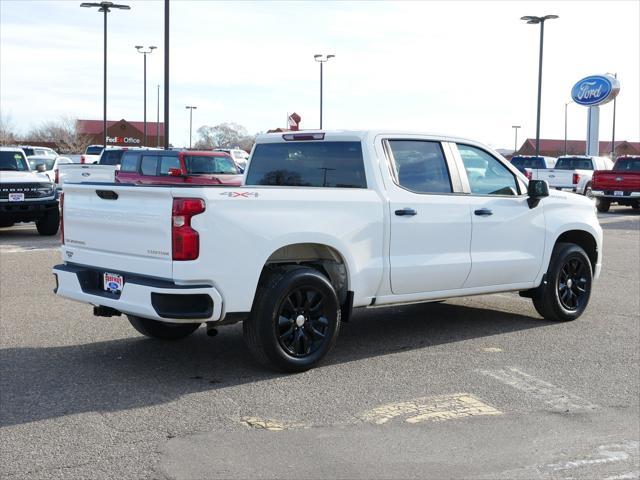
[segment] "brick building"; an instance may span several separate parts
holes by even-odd
[[[563,139],[558,140],[554,139],[540,139],[540,155],[544,156],[557,157],[565,154],[565,143]],[[615,142],[615,156],[624,155],[640,155],[640,142],[630,142],[622,140]],[[567,155],[584,155],[586,151],[586,141],[582,140],[567,140]],[[517,155],[535,155],[535,139],[530,138],[525,141],[517,152],[514,153]],[[611,141],[601,141],[599,144],[599,151],[601,156],[610,156],[611,150]]]
[[[117,121],[107,121],[107,145],[114,146],[144,146],[144,122],[136,121],[130,122],[122,119]],[[79,134],[89,136],[92,140],[93,144],[103,144],[103,120],[77,120],[77,130]],[[164,123],[160,122],[157,129],[156,122],[147,121],[147,146],[152,147],[164,145]]]

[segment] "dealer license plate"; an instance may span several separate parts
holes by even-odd
[[[24,193],[9,193],[8,196],[8,200],[9,202],[13,202],[24,201]]]
[[[624,194],[624,192],[622,191],[614,191],[614,196],[623,196]]]
[[[105,272],[103,275],[103,286],[104,290],[113,293],[121,293],[124,283],[124,279],[122,275]]]

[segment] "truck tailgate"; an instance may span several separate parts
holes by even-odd
[[[640,172],[618,171],[596,171],[594,174],[592,183],[593,185],[593,189],[602,190],[625,191],[640,191]]]
[[[88,182],[97,182],[112,183],[115,179],[116,166],[106,165],[80,164],[65,164],[59,166],[59,170],[60,184]]]
[[[569,187],[573,185],[573,170],[562,170],[548,169],[546,170],[539,170],[537,174],[537,179],[542,180],[546,180],[550,187]]]
[[[87,184],[67,184],[64,188],[64,210],[63,214],[65,243],[63,247],[63,259],[68,262],[105,268],[115,272],[130,272],[162,278],[172,278],[172,261],[171,216],[173,199],[170,188],[157,187],[125,186],[114,184],[97,185]]]

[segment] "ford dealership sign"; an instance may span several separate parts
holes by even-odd
[[[594,75],[582,79],[575,84],[572,89],[571,96],[575,103],[586,106],[593,106],[605,104],[614,99],[617,95],[620,89],[620,85],[617,79],[611,76],[605,75]]]

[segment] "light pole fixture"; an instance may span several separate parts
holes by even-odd
[[[327,62],[330,59],[336,56],[332,54],[327,55],[319,54],[314,54],[314,60],[320,63],[320,127],[318,128],[323,129],[323,64]]]
[[[160,99],[160,86],[158,83],[157,88],[157,111],[156,128],[156,132],[157,148],[161,147],[160,146],[159,127],[159,119]]]
[[[191,150],[192,146],[192,118],[193,110],[198,108],[196,107],[198,106],[185,106],[187,107],[185,108],[190,110],[190,115],[189,134],[189,147]]]
[[[92,8],[98,8],[98,11],[104,13],[104,23],[103,34],[104,38],[103,43],[104,56],[103,63],[103,146],[107,147],[107,14],[113,9],[130,10],[130,6],[122,4],[118,4],[108,1],[102,1],[104,2],[97,3],[85,2],[80,4],[81,7]]]
[[[517,150],[517,146],[518,140],[517,142],[518,134],[518,129],[522,128],[521,127],[520,125],[515,125],[511,127],[513,128],[515,133],[514,148],[514,155]]]
[[[544,28],[544,24],[546,20],[556,19],[560,17],[556,15],[546,15],[541,17],[535,16],[525,16],[521,17],[521,20],[526,21],[527,24],[540,24],[540,37],[539,60],[538,85],[537,106],[536,138],[536,156],[539,156],[540,130],[541,99],[542,66],[543,56]]]
[[[146,76],[147,54],[154,52],[152,51],[158,47],[154,46],[150,46],[146,49],[142,46],[135,46],[136,50],[143,55],[144,59],[144,65],[143,69],[144,73],[143,75],[144,89],[143,87],[144,94],[144,98],[143,102],[144,106],[144,111],[143,118],[144,116],[143,125],[143,146],[147,146],[147,126],[146,115],[147,111],[146,104],[146,87],[147,85]]]

